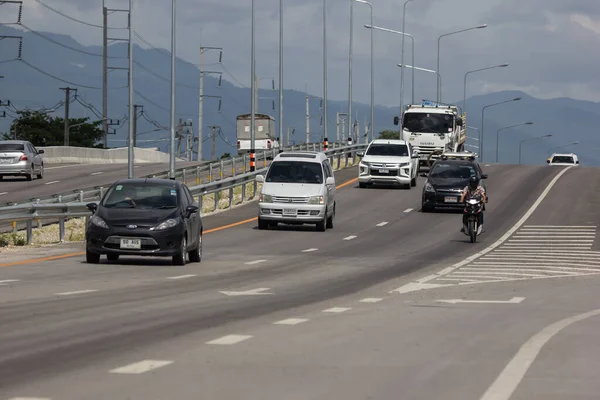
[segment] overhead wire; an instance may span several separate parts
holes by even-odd
[[[46,4],[40,0],[33,0],[37,3],[50,10],[51,11],[68,19],[90,27],[103,28],[103,26],[90,23],[77,19],[66,14]],[[118,29],[122,30],[128,28],[112,27],[108,27],[108,29]]]

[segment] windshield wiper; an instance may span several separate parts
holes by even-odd
[[[162,205],[164,206],[155,207],[158,209],[170,209],[175,208],[178,206],[172,205]]]

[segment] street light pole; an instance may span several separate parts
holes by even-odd
[[[403,106],[404,94],[404,68],[401,69],[400,98],[400,108],[399,119],[400,121],[399,123],[400,139],[401,137],[403,122],[403,112],[404,104]],[[402,28],[402,32],[405,32],[405,25],[406,5],[413,0],[408,0],[404,3],[403,7]],[[404,35],[402,35],[401,44],[401,64],[404,65]],[[414,87],[414,79],[413,81],[413,89]],[[415,60],[412,60],[413,65]],[[414,101],[414,94],[413,96],[413,103]],[[413,73],[414,75],[414,68]]]
[[[134,86],[133,55],[133,0],[129,0],[129,30],[128,51],[129,55],[128,66],[128,100],[129,98],[128,111],[129,120],[128,126],[129,130],[128,135],[129,139],[128,146],[128,178],[130,179],[134,178],[134,125],[135,121],[134,98]]]
[[[496,158],[495,162],[498,163],[499,157],[499,132],[503,130],[510,129],[516,127],[527,125],[531,125],[534,123],[532,122],[525,122],[527,123],[523,123],[509,126],[501,128],[497,130],[496,139]]]
[[[466,100],[467,80],[467,76],[472,73],[488,70],[498,68],[508,67],[510,64],[507,63],[478,69],[469,71],[466,72],[464,76],[464,87],[463,108],[463,114],[467,115],[466,114]]]
[[[397,64],[398,67],[403,68],[410,68],[414,70],[417,70],[431,73],[435,73],[437,76],[439,81],[441,82],[441,78],[440,74],[436,71],[429,69],[417,67],[409,65]]]
[[[483,153],[484,149],[483,145],[484,139],[484,113],[486,108],[515,101],[520,101],[522,97],[518,97],[513,99],[487,105],[482,108],[481,121],[481,131],[480,144],[479,142],[480,148],[480,160],[483,161]]]
[[[255,0],[252,0],[251,5],[251,108],[250,135],[251,139],[250,150],[250,170],[251,172],[255,171],[255,122],[256,100],[255,95],[256,87],[255,80],[256,82],[255,65]]]
[[[546,135],[540,136],[532,138],[521,140],[519,144],[519,164],[521,164],[522,145],[525,142],[529,141],[543,138],[552,137],[552,134],[548,134]]]
[[[413,35],[406,33],[377,26],[367,25],[365,23],[364,27],[370,29],[374,29],[397,34],[405,36],[411,38],[411,44],[412,50],[411,61],[414,66],[415,62],[414,56],[415,46],[414,39]],[[412,83],[411,87],[412,91],[412,105],[415,101],[415,76],[414,69],[411,69],[411,75]]]
[[[282,151],[283,147],[283,129],[284,125],[283,116],[283,53],[283,31],[284,27],[283,8],[283,0],[279,0],[279,11],[280,15],[279,28],[279,95],[278,118],[279,144],[279,151]]]
[[[349,50],[349,72],[348,95],[349,96],[348,103],[348,108],[349,130],[349,137],[353,137],[353,127],[352,104],[352,64],[353,42],[353,10],[354,0],[350,0],[350,27]]]
[[[323,50],[323,126],[324,140],[328,142],[328,128],[327,87],[327,11],[327,1],[323,0],[323,46],[322,44]]]
[[[442,102],[441,95],[441,79],[439,74],[440,68],[440,42],[442,38],[448,36],[477,29],[487,28],[488,24],[484,24],[478,26],[464,29],[444,34],[438,37],[437,56],[437,65],[438,77],[437,98],[437,102]]]
[[[170,162],[170,172],[169,174],[171,179],[175,179],[175,106],[175,68],[176,46],[176,0],[172,0],[172,15],[171,38],[171,82],[170,95],[171,99],[170,110],[170,139],[171,143]],[[202,138],[198,139],[202,141]]]
[[[371,104],[370,113],[371,113],[370,117],[371,121],[370,126],[371,140],[375,139],[374,138],[374,96],[374,34],[372,29],[370,33],[371,35],[370,39],[371,41],[371,86]],[[365,0],[354,0],[360,3],[367,4],[370,8],[370,24],[373,25],[373,8],[371,3]],[[367,136],[367,142],[369,139]]]

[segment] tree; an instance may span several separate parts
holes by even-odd
[[[9,130],[9,134],[2,134],[4,140],[9,140],[13,139],[30,141],[34,146],[62,146],[64,143],[64,119],[62,118],[49,116],[45,113],[28,110],[23,111],[17,111],[18,118],[14,120]],[[69,133],[69,145],[76,147],[89,147],[102,148],[103,144],[98,142],[103,138],[103,132],[100,127],[102,121],[98,121],[88,122],[90,118],[69,118],[69,124],[70,128]]]
[[[380,132],[378,138],[381,139],[387,139],[391,140],[394,139],[398,139],[400,138],[399,133],[399,131],[387,130],[385,130]]]
[[[219,158],[224,159],[231,158],[231,154],[229,153],[225,153]]]

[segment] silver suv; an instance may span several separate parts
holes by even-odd
[[[37,150],[29,141],[15,140],[9,140],[5,141],[0,141],[0,180],[5,176],[25,176],[30,182],[35,174],[38,179],[42,179],[44,174],[44,164],[42,156],[45,150]]]
[[[266,229],[270,226],[275,227],[280,223],[291,224],[316,224],[317,230],[322,231],[333,228],[333,222],[336,210],[336,203],[335,199],[336,187],[333,170],[327,157],[323,152],[282,152],[275,157],[268,170],[266,177],[262,175],[256,175],[256,183],[264,183],[259,196],[258,229]]]

